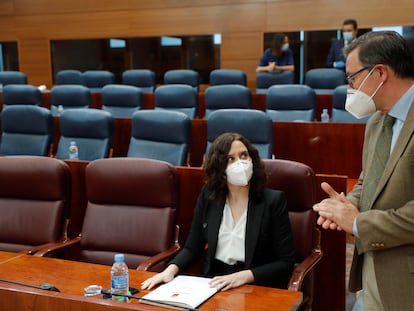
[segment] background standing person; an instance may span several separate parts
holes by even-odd
[[[414,280],[414,120],[414,92],[413,65],[410,51],[402,37],[394,32],[368,32],[354,41],[346,48],[349,89],[345,108],[359,118],[373,113],[366,126],[361,173],[357,184],[346,198],[343,193],[339,194],[327,183],[322,183],[322,188],[330,197],[315,205],[313,209],[319,213],[318,223],[324,228],[341,229],[355,236],[355,248],[349,283],[351,292],[363,289],[363,301],[365,310],[385,311],[414,310],[413,298]]]
[[[210,285],[220,290],[226,290],[249,283],[265,286],[286,288],[292,272],[294,263],[294,246],[284,192],[264,188],[265,179],[264,162],[260,159],[257,149],[244,137],[235,133],[225,133],[216,138],[209,151],[205,168],[205,183],[197,202],[189,235],[184,248],[179,253],[169,264],[165,270],[142,282],[142,289],[150,289],[162,282],[169,282],[177,274],[184,271],[200,259],[208,244],[208,252],[201,272],[202,276],[212,277]]]
[[[357,36],[358,30],[357,21],[354,19],[347,19],[343,22],[342,31],[342,38],[333,42],[331,46],[328,54],[326,63],[328,67],[331,67],[339,69],[345,70],[345,59],[344,50]]]
[[[294,62],[293,53],[289,46],[289,40],[287,36],[283,33],[276,33],[272,42],[272,47],[267,49],[266,49],[259,62],[256,72],[263,72],[286,71],[294,71]]]

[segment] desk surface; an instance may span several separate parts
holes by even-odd
[[[23,286],[0,282],[0,306],[2,310],[37,310],[48,311],[57,310],[61,311],[70,310],[167,310],[164,308],[142,304],[132,298],[130,303],[125,303],[83,296],[83,288],[92,284],[99,284],[108,289],[109,281],[110,267],[106,266],[49,258],[41,258],[32,256],[0,252],[0,278],[35,285],[42,283],[50,283],[60,289],[60,293],[47,291]],[[294,310],[302,298],[302,294],[298,292],[248,285],[224,292],[218,293],[198,308],[202,310],[224,309],[228,311],[235,310],[239,311],[246,310],[252,311],[259,310]],[[152,272],[146,272],[130,270],[130,285],[137,288],[144,279],[150,276]],[[141,291],[138,295],[144,295],[149,291]]]

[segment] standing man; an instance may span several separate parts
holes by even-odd
[[[343,70],[345,70],[345,60],[344,49],[356,38],[358,30],[357,23],[356,19],[346,19],[343,23],[342,30],[343,38],[333,42],[330,48],[326,63],[328,67],[331,67]]]
[[[322,183],[322,189],[330,196],[313,207],[319,214],[318,224],[327,229],[341,229],[355,236],[355,248],[350,277],[349,286],[351,291],[363,290],[363,297],[365,310],[385,311],[414,310],[414,128],[414,89],[413,66],[411,54],[403,38],[395,32],[369,32],[353,41],[346,49],[346,63],[349,87],[346,105],[346,109],[358,117],[362,117],[373,114],[366,126],[362,163],[362,170],[357,184],[347,197],[342,193],[338,193],[327,183]]]

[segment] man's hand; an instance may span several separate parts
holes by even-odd
[[[353,224],[355,218],[358,213],[358,209],[345,197],[344,193],[339,193],[334,190],[328,183],[325,182],[321,184],[321,188],[329,195],[329,198],[325,199],[319,203],[313,206],[314,211],[318,212],[319,216],[317,223],[325,229],[339,230],[343,230],[347,232],[352,234]]]

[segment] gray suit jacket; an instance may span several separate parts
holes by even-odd
[[[350,290],[355,291],[361,289],[362,283],[362,261],[365,252],[372,251],[377,282],[379,291],[385,310],[414,310],[414,175],[414,103],[408,112],[407,117],[398,139],[381,178],[372,203],[371,209],[357,215],[357,225],[362,249],[360,254],[355,251],[350,277]],[[364,170],[368,167],[371,162],[377,139],[381,131],[384,115],[380,112],[376,112],[369,120],[366,127],[363,153],[362,172],[356,185],[348,197],[355,205],[359,207],[360,194],[363,189]]]
[[[249,200],[247,216],[245,239],[245,267],[252,270],[255,280],[255,284],[266,286],[285,288],[290,278],[293,269],[294,259],[294,246],[284,192],[269,189],[265,189],[260,200],[255,201]],[[208,199],[209,191],[204,187],[201,192],[194,213],[191,229],[184,248],[180,252],[171,262],[177,265],[183,271],[199,259],[208,243],[208,252],[202,270],[202,275],[214,277],[215,273],[212,268],[212,262],[215,256],[217,246],[218,234],[223,214],[224,205],[220,205]]]

